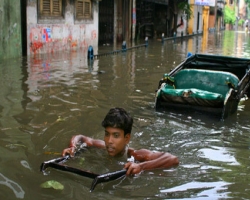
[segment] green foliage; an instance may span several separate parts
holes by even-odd
[[[245,0],[245,2],[250,9],[250,0]]]
[[[240,19],[238,23],[238,25],[242,26],[244,24],[245,20],[241,19]]]
[[[186,15],[187,13],[187,19],[191,19],[191,17],[193,14],[192,10],[190,6],[191,5],[186,2],[181,2],[179,3],[178,4],[178,9],[183,10],[181,11],[185,12]]]
[[[226,5],[224,9],[224,20],[225,24],[234,24],[236,20],[236,19],[235,15],[236,17],[235,11],[230,8],[230,7]]]

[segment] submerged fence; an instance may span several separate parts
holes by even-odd
[[[89,46],[88,51],[88,59],[92,60],[93,59],[103,56],[111,55],[113,54],[117,54],[122,52],[126,52],[126,51],[142,47],[147,47],[148,45],[148,39],[146,36],[145,43],[145,44],[138,45],[131,47],[127,48],[126,41],[123,41],[122,45],[122,49],[118,50],[116,50],[112,51],[99,54],[94,54],[94,50],[92,46]]]
[[[148,45],[148,37],[146,37],[145,40],[145,44],[142,44],[127,48],[126,41],[123,41],[122,45],[122,49],[114,50],[112,51],[99,54],[94,54],[94,50],[92,46],[90,45],[88,49],[88,54],[87,56],[89,60],[97,59],[98,57],[110,55],[116,54],[130,50],[142,47],[147,47]],[[173,37],[171,37],[165,38],[163,33],[162,36],[161,41],[163,45],[166,40],[173,40],[174,44],[175,43],[177,39],[181,39],[181,40],[185,38],[203,34],[201,31],[201,33],[197,32],[197,34],[193,33],[194,34],[185,35],[184,36],[182,31],[181,36],[177,36],[175,32]]]

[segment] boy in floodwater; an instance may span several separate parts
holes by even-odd
[[[102,125],[105,129],[104,142],[103,140],[95,139],[82,135],[76,135],[72,137],[70,143],[69,147],[63,150],[62,155],[64,156],[68,154],[73,157],[75,153],[78,143],[85,143],[87,147],[95,147],[99,148],[106,149],[108,154],[113,157],[118,157],[127,156],[127,158],[133,157],[136,162],[127,162],[124,167],[127,171],[126,174],[128,175],[137,174],[144,170],[148,170],[160,168],[168,168],[176,166],[180,163],[177,157],[169,153],[152,151],[145,149],[136,150],[127,146],[129,142],[131,137],[131,133],[133,122],[133,118],[122,108],[111,108],[103,120]]]

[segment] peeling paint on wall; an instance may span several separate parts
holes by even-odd
[[[0,2],[0,59],[10,58],[20,56],[22,52],[21,45],[21,34],[20,7],[20,1],[12,0],[6,0],[2,1],[2,0]]]
[[[38,54],[45,53],[51,53],[59,51],[74,51],[78,49],[87,49],[89,45],[96,46],[98,45],[98,12],[96,11],[93,14],[93,21],[86,23],[76,23],[74,20],[74,7],[69,4],[67,5],[65,14],[65,18],[62,23],[53,23],[53,19],[50,23],[43,23],[45,24],[35,22],[34,16],[38,16],[37,13],[37,5],[31,5],[27,6],[27,32],[29,36],[27,41],[29,46],[28,55]],[[94,2],[94,6],[96,7],[99,5]],[[95,10],[99,9],[94,9]]]
[[[75,50],[79,48],[88,48],[88,46],[97,43],[97,30],[92,30],[90,39],[87,38],[85,32],[86,34],[86,27],[84,26],[71,26],[65,25],[61,26],[55,25],[50,25],[49,27],[39,26],[41,25],[30,28],[30,34],[29,38],[30,44],[29,43],[30,48],[30,52],[31,54],[42,53],[49,53],[57,51],[66,50]]]

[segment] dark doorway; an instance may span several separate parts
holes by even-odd
[[[26,56],[27,54],[27,27],[26,18],[27,20],[26,13],[26,9],[27,5],[26,0],[20,0],[21,10],[21,35],[22,51],[22,56]]]
[[[154,35],[154,17],[155,7],[155,3],[145,1],[141,0],[137,0],[139,1],[136,1],[136,11],[137,29],[136,38],[138,39],[148,37],[148,38],[152,38]]]
[[[168,2],[163,0],[157,0],[159,1],[151,0],[137,0],[136,3],[136,19],[137,27],[136,38],[139,39],[144,39],[145,37],[152,38],[161,38],[163,33],[167,35],[168,28],[167,19],[168,6]]]
[[[99,2],[99,43],[100,45],[113,43],[114,31],[114,0],[103,0]]]
[[[200,12],[198,12],[197,21],[197,34],[199,30],[200,16]]]
[[[163,33],[164,33],[165,36],[167,36],[167,5],[159,4],[155,4],[154,21],[154,37],[157,38],[161,38]]]

